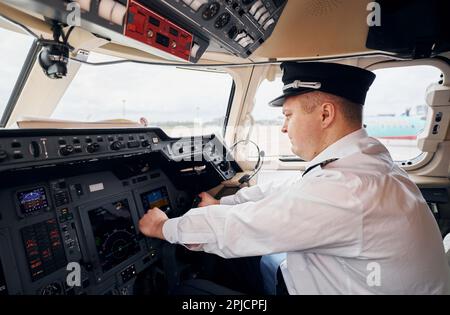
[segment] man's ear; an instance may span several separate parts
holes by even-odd
[[[322,127],[325,128],[329,127],[334,120],[335,120],[336,114],[336,107],[333,103],[327,102],[322,104],[321,108],[321,112],[322,118],[321,116]]]

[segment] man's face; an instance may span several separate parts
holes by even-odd
[[[319,106],[310,113],[305,111],[304,107],[309,99],[304,97],[302,95],[288,98],[283,105],[283,113],[285,117],[284,126],[283,124],[282,132],[287,134],[292,145],[291,149],[294,154],[306,161],[309,161],[313,159],[317,153],[316,150],[319,138],[322,132],[321,125],[320,114],[318,113],[320,106]]]

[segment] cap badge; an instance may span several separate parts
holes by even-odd
[[[306,88],[317,89],[317,90],[321,88],[322,84],[319,82],[304,82],[300,80],[297,80],[293,82],[284,86],[283,89],[283,91],[285,91],[292,88],[296,89],[301,88]]]

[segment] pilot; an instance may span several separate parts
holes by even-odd
[[[273,183],[244,188],[234,195],[217,200],[205,193],[201,194],[202,200],[200,207],[191,210],[181,217],[170,219],[159,208],[150,209],[140,222],[140,230],[145,236],[158,238],[174,244],[182,244],[191,250],[212,253],[225,258],[248,257],[280,253],[288,253],[280,268],[288,294],[448,294],[450,286],[449,272],[439,229],[420,191],[403,170],[394,163],[386,147],[377,140],[368,136],[362,124],[363,108],[367,92],[376,77],[373,73],[357,67],[330,63],[302,63],[286,62],[281,65],[283,72],[283,94],[271,102],[272,106],[282,107],[285,120],[282,130],[290,139],[293,152],[307,163],[306,171],[283,183]]]

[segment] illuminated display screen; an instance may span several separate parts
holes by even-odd
[[[171,210],[171,207],[169,198],[167,190],[165,187],[163,187],[141,194],[141,198],[142,200],[143,206],[146,211],[156,207],[160,209],[165,212]]]
[[[56,219],[51,219],[46,221],[28,226],[21,229],[22,237],[31,277],[32,281],[35,281],[56,271],[66,266],[67,262],[61,237]]]
[[[44,187],[39,187],[34,189],[20,192],[17,193],[17,198],[19,203],[20,209],[23,215],[28,215],[41,210],[49,207],[47,196]]]
[[[94,235],[95,243],[103,273],[113,268],[139,252],[140,248],[136,231],[127,200],[126,199],[109,204],[106,204],[101,207],[92,210],[88,213]]]

